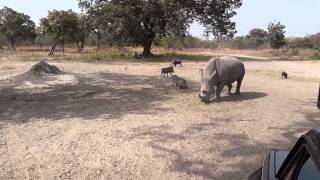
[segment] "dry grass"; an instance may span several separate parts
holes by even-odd
[[[286,49],[274,50],[270,49],[248,50],[224,49],[166,49],[157,47],[153,49],[153,53],[158,56],[157,61],[168,61],[165,59],[170,59],[170,62],[174,58],[178,58],[188,60],[201,61],[205,61],[211,57],[214,56],[230,55],[233,56],[259,58],[267,58],[277,60],[320,60],[320,54],[319,50],[313,49]],[[120,60],[135,60],[134,55],[135,52],[142,52],[143,49],[140,47],[130,47],[118,48],[102,47],[98,52],[95,47],[86,47],[83,55],[79,55],[76,48],[68,47],[65,48],[65,54],[61,54],[61,50],[59,46],[55,55],[55,59],[72,60],[90,60],[97,61]],[[47,53],[49,47],[37,47],[29,46],[27,47],[20,47],[16,50],[21,52],[32,53],[31,57],[37,57],[37,54],[42,54],[44,57]],[[4,54],[10,54],[10,52],[4,52]]]
[[[320,114],[315,105],[318,87],[320,63],[315,61],[275,61],[267,59],[244,58],[247,71],[242,88],[242,96],[228,96],[224,94],[222,102],[208,105],[201,103],[198,98],[199,80],[198,70],[206,63],[195,60],[184,61],[183,66],[175,69],[177,74],[187,79],[189,89],[181,90],[171,87],[170,79],[159,79],[159,68],[169,65],[164,59],[172,56],[163,56],[164,62],[158,62],[154,59],[143,61],[128,60],[118,61],[104,61],[100,62],[82,59],[89,54],[81,55],[69,52],[63,55],[58,54],[48,60],[67,74],[41,79],[32,79],[19,75],[27,70],[40,58],[46,57],[46,52],[27,52],[0,54],[0,179],[202,179],[235,180],[244,179],[259,166],[264,155],[270,148],[289,148],[296,141],[297,137],[311,128],[319,128]],[[202,52],[199,49],[198,53],[189,52],[183,56],[211,56],[210,52]],[[290,80],[282,80],[279,73],[284,69],[289,73]],[[246,56],[244,52],[235,52],[235,54]]]

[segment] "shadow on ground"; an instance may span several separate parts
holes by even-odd
[[[313,128],[320,128],[320,110],[312,112],[301,112],[305,118],[304,122],[292,123],[287,129],[274,129],[281,132],[279,138],[281,141],[277,139],[272,139],[267,143],[257,142],[253,140],[245,133],[234,133],[231,128],[229,132],[217,132],[213,129],[219,128],[219,123],[223,122],[227,124],[232,123],[232,119],[213,119],[212,123],[206,123],[194,124],[177,133],[173,126],[143,126],[132,129],[132,136],[128,140],[143,140],[146,144],[154,150],[156,158],[161,158],[167,161],[169,172],[178,172],[182,174],[204,179],[215,179],[219,180],[232,179],[246,179],[253,172],[261,166],[262,160],[267,152],[272,148],[285,149],[291,148],[296,142],[298,138],[297,134],[303,134]],[[262,94],[258,97],[266,95]],[[221,148],[219,145],[221,142]]]
[[[21,77],[17,78],[17,84],[0,89],[0,116],[1,120],[9,120],[17,123],[26,122],[32,119],[39,119],[43,118],[51,120],[57,120],[67,118],[72,118],[93,119],[103,115],[104,119],[118,118],[125,114],[150,114],[167,110],[154,105],[158,101],[165,100],[171,98],[167,95],[178,92],[173,89],[167,88],[164,84],[158,77],[140,76],[106,73],[85,75],[73,74],[77,79],[77,82],[73,84],[65,84],[53,85],[44,89],[44,92],[37,92],[33,90],[19,89],[14,88],[22,82]],[[140,87],[134,87],[138,85]]]
[[[282,128],[272,127],[269,129],[283,131],[282,136],[289,141],[286,141],[275,141],[276,144],[289,144],[287,143],[289,142],[290,147],[296,142],[298,137],[312,129],[319,129],[320,127],[320,111],[316,106],[317,103],[316,100],[311,100],[298,104],[302,107],[304,107],[304,110],[301,110],[297,112],[303,115],[305,120],[303,121],[298,121],[298,122],[293,119],[293,123],[288,126],[288,127],[284,129]],[[306,108],[308,109],[310,110],[306,110]]]
[[[222,95],[221,100],[226,102],[235,101],[244,101],[256,99],[262,98],[268,96],[268,94],[261,92],[242,92],[241,95],[234,95],[234,94],[230,96],[229,95],[225,96],[223,96]]]
[[[168,171],[173,173],[177,172],[194,177],[206,179],[245,179],[251,171],[255,169],[257,162],[250,162],[245,159],[252,159],[253,156],[258,157],[264,154],[266,145],[262,144],[259,144],[259,149],[257,144],[250,143],[249,137],[244,134],[233,134],[230,130],[230,133],[212,133],[211,130],[217,127],[217,121],[222,121],[225,123],[230,123],[230,119],[221,119],[211,123],[205,123],[195,124],[187,128],[183,131],[179,133],[173,133],[173,127],[169,126],[145,126],[133,129],[133,134],[129,140],[142,140],[146,141],[148,146],[152,148],[155,152],[155,157],[170,160],[165,164],[168,164]],[[221,149],[225,147],[213,146],[203,146],[203,144],[209,144],[214,138],[217,142],[216,143],[230,144],[231,148],[227,149]],[[221,169],[223,161],[229,161],[228,165],[223,165],[226,169],[218,170],[222,173],[217,174],[216,169]],[[199,143],[192,143],[192,146],[186,146],[190,141]],[[197,153],[193,155],[188,154],[193,151]],[[201,141],[195,140],[201,136]],[[233,171],[226,170],[231,168]],[[242,159],[239,161],[239,156]],[[201,156],[196,156],[198,154]]]

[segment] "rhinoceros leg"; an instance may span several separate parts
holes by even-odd
[[[242,76],[241,79],[240,77],[237,81],[236,93],[234,94],[239,95],[241,94],[240,91],[241,86],[243,78]]]
[[[232,93],[231,92],[232,88],[232,84],[230,84],[232,83],[228,84],[228,94],[231,95]]]
[[[219,101],[221,100],[220,96],[221,92],[223,89],[223,88],[226,84],[226,82],[222,82],[218,84],[216,90],[216,100]]]

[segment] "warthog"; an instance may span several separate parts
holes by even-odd
[[[174,59],[172,63],[176,68],[176,65],[180,64],[181,67],[182,65],[182,61],[178,59]]]
[[[282,73],[282,78],[283,78],[287,79],[288,77],[288,73],[284,71]]]
[[[172,77],[172,73],[174,73],[174,71],[173,67],[165,67],[167,68],[162,68],[161,71],[161,76],[163,76],[167,75],[167,77],[169,73]]]
[[[187,87],[187,83],[185,79],[177,76],[178,75],[173,75],[172,78],[172,86],[178,87],[178,88],[182,89],[186,89]]]
[[[210,96],[214,94],[214,89],[215,87],[216,99],[220,101],[220,94],[224,86],[227,85],[228,89],[229,95],[231,95],[232,83],[237,81],[236,95],[240,95],[240,90],[241,84],[245,74],[245,68],[243,63],[236,58],[232,57],[224,56],[226,57],[215,57],[210,60],[204,70],[200,69],[201,77],[201,87],[199,97],[203,102],[210,102]]]

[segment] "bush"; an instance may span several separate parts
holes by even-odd
[[[110,53],[99,53],[91,54],[87,56],[85,56],[85,59],[87,59],[95,61],[99,61],[114,60],[119,60],[130,59],[134,57],[135,56],[131,53],[125,53],[114,52]]]
[[[313,47],[312,48],[316,49],[320,49],[320,33],[319,33],[309,36],[311,42]]]
[[[216,42],[214,41],[204,40],[188,35],[190,36],[182,37],[178,37],[170,36],[164,37],[158,42],[159,46],[167,49],[174,48],[178,49],[187,48],[217,48],[218,46]]]
[[[319,52],[315,52],[310,58],[312,60],[320,60],[320,53]]]
[[[305,37],[303,38],[299,38],[287,39],[287,47],[290,48],[313,48],[313,45],[311,39],[309,37]]]

